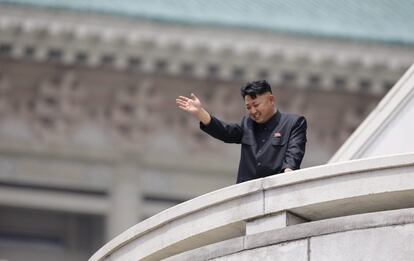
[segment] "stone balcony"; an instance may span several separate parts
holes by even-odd
[[[414,237],[414,154],[400,154],[388,156],[349,161],[309,168],[243,183],[221,189],[190,200],[160,213],[130,228],[106,244],[91,257],[90,261],[109,260],[274,260],[411,260],[414,253],[413,241]]]

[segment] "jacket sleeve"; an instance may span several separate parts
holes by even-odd
[[[228,124],[220,120],[219,120],[213,116],[211,116],[211,120],[209,124],[208,125],[204,125],[204,124],[200,122],[200,129],[207,133],[213,137],[223,141],[223,142],[230,143],[241,143],[241,141],[243,134],[243,128],[238,124]]]
[[[293,170],[299,169],[303,158],[305,153],[305,148],[307,139],[306,136],[307,126],[307,122],[306,120],[302,115],[295,123],[291,131],[291,134],[289,138],[287,148],[283,165],[282,170],[289,168]]]

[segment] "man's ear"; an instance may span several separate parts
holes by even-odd
[[[275,103],[275,96],[272,94],[269,95],[269,100],[274,103]]]

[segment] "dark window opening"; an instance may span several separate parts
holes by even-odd
[[[7,55],[11,54],[12,50],[12,45],[10,44],[9,44],[4,43],[0,44],[0,55]]]
[[[346,83],[346,79],[342,77],[335,77],[334,80],[334,84],[335,88],[339,89],[343,89],[345,87]]]
[[[240,79],[244,77],[245,73],[245,72],[244,68],[240,67],[235,67],[233,71],[233,77],[236,79]]]
[[[187,75],[191,75],[193,73],[194,67],[191,63],[186,63],[182,64],[182,72]]]
[[[130,57],[128,60],[128,64],[129,68],[134,69],[139,68],[142,62],[142,60],[138,57]]]
[[[115,59],[113,55],[107,54],[108,55],[104,55],[101,57],[101,61],[102,65],[107,66],[111,65],[113,64]]]
[[[282,75],[282,80],[285,84],[289,84],[293,83],[296,79],[296,75],[292,72],[284,72]]]
[[[55,235],[30,234],[28,233],[14,231],[10,232],[5,231],[1,231],[0,234],[0,241],[13,242],[17,242],[27,244],[33,243],[40,244],[44,244],[53,245],[61,247],[65,246],[64,245],[64,241],[63,237]]]
[[[210,64],[208,67],[208,73],[209,77],[215,78],[218,77],[219,71],[219,66],[216,64]]]
[[[168,64],[167,61],[160,59],[159,61],[158,59],[155,63],[156,70],[160,72],[164,72],[166,69]]]
[[[362,91],[368,91],[371,86],[371,82],[367,79],[362,79],[361,81],[360,79],[359,85]]]
[[[320,85],[321,83],[321,79],[319,75],[313,74],[309,76],[309,82],[310,86],[315,87]]]
[[[48,51],[48,59],[52,61],[57,61],[61,59],[62,57],[62,51],[57,49],[52,49]]]
[[[33,57],[35,52],[35,48],[30,46],[29,46],[25,48],[24,53],[25,57],[30,58],[32,58]]]
[[[269,76],[269,72],[267,70],[263,69],[259,71],[258,74],[259,79],[263,79],[264,80],[268,78]]]
[[[85,64],[88,58],[87,54],[84,52],[79,52],[78,54],[77,52],[75,59],[77,63],[81,64]]]

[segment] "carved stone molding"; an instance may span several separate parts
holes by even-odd
[[[102,16],[90,14],[84,15],[71,12],[54,13],[43,10],[23,10],[16,7],[3,6],[0,12],[0,55],[5,55],[20,59],[32,59],[36,61],[50,61],[70,65],[86,65],[92,67],[104,66],[122,71],[129,70],[147,73],[162,73],[172,76],[189,75],[198,79],[239,80],[250,80],[260,78],[266,78],[274,84],[300,86],[304,88],[313,88],[325,89],[340,88],[352,92],[366,91],[380,95],[387,91],[409,66],[414,55],[414,48],[362,43],[357,44],[342,41],[272,34],[236,29],[232,30],[202,27],[181,27],[177,25],[159,24],[130,19]]]

